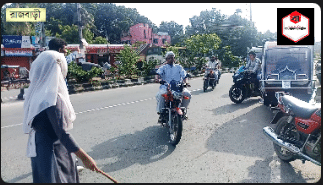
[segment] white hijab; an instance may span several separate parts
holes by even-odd
[[[67,63],[65,58],[63,54],[53,50],[49,50],[41,53],[31,65],[30,76],[30,85],[26,94],[24,104],[24,111],[23,130],[25,134],[29,134],[29,138],[27,146],[27,157],[36,157],[35,136],[35,131],[31,127],[32,122],[35,116],[47,108],[56,105],[57,98],[58,96],[62,99],[63,105],[66,108],[67,112],[66,111],[67,123],[62,127],[66,130],[69,130],[73,128],[73,122],[76,117],[73,107],[70,101],[68,92],[67,87],[65,82],[65,78],[67,74]]]

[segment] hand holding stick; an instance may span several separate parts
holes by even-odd
[[[108,178],[115,183],[119,183],[117,181],[107,174],[100,169],[98,169],[97,172],[100,173]]]

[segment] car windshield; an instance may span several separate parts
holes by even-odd
[[[287,48],[275,48],[269,49],[266,51],[265,60],[265,74],[268,75],[273,74],[277,74],[281,71],[283,71],[286,67],[291,71],[295,71],[297,75],[298,74],[305,74],[310,77],[311,61],[311,51],[309,48],[305,47],[291,47]]]

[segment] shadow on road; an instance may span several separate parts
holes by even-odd
[[[227,104],[216,108],[211,111],[216,115],[219,115],[229,113],[235,112],[235,111],[246,108],[255,104],[256,103],[258,103],[260,99],[258,98],[251,98],[253,99],[248,99],[239,104],[236,104],[232,102],[231,104]]]
[[[271,182],[276,180],[279,182],[306,182],[300,173],[297,174],[291,165],[283,162],[274,154],[274,150],[272,142],[266,138],[266,137],[263,133],[262,128],[269,125],[275,127],[269,123],[273,116],[272,112],[266,106],[259,104],[249,111],[225,123],[220,127],[215,130],[207,140],[206,146],[209,151],[214,151],[224,153],[228,153],[250,157],[264,158],[261,160],[256,160],[255,164],[249,167],[248,167],[250,179],[245,179],[241,182],[249,183],[262,182]],[[259,101],[259,99],[251,99],[241,104],[232,104],[219,107],[213,110],[214,114],[224,114],[228,111],[233,112],[239,109],[253,105]],[[274,171],[272,169],[272,165],[278,163]],[[272,173],[277,173],[280,169],[280,174],[273,175]],[[237,165],[239,165],[240,161],[236,161]],[[273,177],[278,179],[272,179]]]
[[[166,157],[174,151],[174,147],[168,143],[167,130],[158,125],[149,127],[141,131],[137,131],[133,134],[129,134],[114,138],[97,145],[92,148],[93,152],[88,152],[90,156],[96,160],[105,159],[103,167],[98,166],[104,171],[109,172],[115,171],[126,168],[132,165],[137,163],[142,164],[146,164],[157,161]]]
[[[204,92],[202,88],[194,91],[191,91],[191,95],[198,95],[203,94],[210,93],[214,91],[216,91],[216,86],[214,90],[211,89],[213,88],[209,88]]]
[[[272,172],[272,167],[270,166],[275,166],[275,163],[280,160],[278,158],[276,154],[275,156],[267,157],[263,160],[256,160],[255,164],[249,167],[248,166],[249,174],[250,179],[245,179],[240,182],[241,183],[261,183],[266,182],[287,183],[306,183],[306,181],[302,176],[302,175],[299,170],[297,174],[290,163],[280,162],[278,162],[278,165],[274,168],[278,168],[277,171],[281,171],[278,173]]]
[[[208,139],[206,145],[209,150],[220,152],[224,152],[233,153],[237,155],[241,155],[257,157],[261,157],[268,156],[268,154],[273,154],[273,148],[271,143],[265,137],[262,132],[262,128],[268,125],[273,115],[268,109],[269,108],[260,104],[253,109],[244,114],[233,119],[225,123],[214,132]],[[220,107],[213,110],[214,114],[225,114],[225,111],[230,111],[231,113],[239,109],[245,108],[254,104],[260,100],[257,99],[251,100],[244,102],[241,104],[235,104],[225,105]],[[268,145],[263,145],[263,143],[268,143]]]

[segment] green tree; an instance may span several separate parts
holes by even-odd
[[[167,22],[162,21],[158,29],[159,32],[167,32],[171,37],[171,41],[172,45],[174,45],[180,42],[183,38],[183,26],[178,24],[177,23],[173,21]]]
[[[61,38],[65,40],[68,44],[79,43],[78,32],[78,26],[76,25],[68,26],[70,25],[58,25],[58,26],[60,30],[61,34],[57,33],[56,32],[56,37],[59,38]]]
[[[224,47],[220,49],[222,50],[219,50],[219,58],[222,63],[222,66],[225,66],[230,68],[231,67],[238,67],[239,65],[239,61],[237,57],[233,55],[232,50],[231,52],[231,48],[230,46],[226,46]]]
[[[194,61],[197,69],[201,71],[202,66],[206,63],[206,61],[204,57],[208,54],[213,53],[217,50],[218,50],[221,43],[221,39],[217,36],[218,35],[214,33],[212,34],[200,34],[194,35],[189,38],[185,40],[185,45],[188,51],[189,56],[189,60]],[[197,59],[196,63],[195,59]]]
[[[108,43],[106,39],[107,38],[104,38],[100,36],[96,37],[95,38],[92,42],[92,44],[107,44]]]
[[[137,75],[138,70],[137,67],[137,63],[139,59],[139,55],[135,52],[135,50],[131,48],[127,45],[125,45],[123,50],[121,50],[119,55],[117,56],[118,60],[119,58],[120,64],[118,67],[119,74],[122,75],[122,74],[126,76],[126,78],[131,78],[131,75]]]

